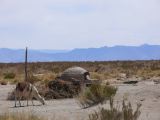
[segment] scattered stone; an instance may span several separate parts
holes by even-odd
[[[139,82],[137,81],[127,81],[123,82],[123,84],[137,84]]]
[[[145,98],[141,98],[143,99],[140,99],[140,101],[145,101]]]
[[[7,82],[3,81],[1,81],[0,84],[3,85],[7,85]]]
[[[160,84],[160,80],[154,80],[152,81],[156,84]]]

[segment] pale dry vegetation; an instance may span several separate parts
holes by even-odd
[[[28,70],[31,76],[30,78],[35,82],[40,81],[46,83],[49,81],[54,79],[59,75],[66,69],[72,66],[79,66],[84,68],[88,70],[91,74],[91,78],[96,79],[104,80],[113,78],[118,79],[120,78],[121,74],[125,74],[125,77],[128,78],[135,77],[143,79],[149,79],[153,77],[160,77],[160,61],[114,61],[112,62],[57,62],[29,63],[28,66]],[[15,83],[24,79],[24,64],[22,63],[8,63],[10,64],[5,63],[1,63],[0,66],[0,79],[1,83],[5,83],[9,82],[11,83]]]
[[[110,101],[109,102],[110,107],[109,108],[99,107],[98,111],[96,111],[89,115],[89,120],[138,120],[139,117],[141,113],[140,110],[141,104],[137,104],[137,107],[135,111],[133,109],[131,103],[126,100],[123,100],[122,105],[115,104],[114,99],[115,93],[116,95],[117,88],[116,88],[112,86],[106,85],[94,84],[87,88],[83,91],[82,91],[78,97],[78,100],[81,106],[84,108],[92,107],[92,106],[100,104],[102,105],[106,103],[106,101]]]
[[[78,100],[80,104],[83,108],[85,108],[100,104],[104,104],[106,101],[111,99],[115,96],[117,89],[117,88],[107,85],[94,84],[92,85],[81,92],[78,96]]]
[[[137,107],[135,111],[134,111],[130,102],[127,103],[124,99],[123,101],[121,110],[119,107],[115,107],[115,105],[113,101],[113,98],[110,102],[110,109],[103,108],[99,108],[99,110],[89,115],[89,120],[138,120],[139,117],[141,113],[140,110],[141,104],[137,104]]]
[[[136,77],[140,77],[145,80],[145,79],[149,79],[153,77],[160,77],[160,61],[116,61],[112,62],[63,62],[33,63],[29,63],[28,66],[29,76],[28,76],[31,82],[41,84],[38,86],[41,86],[39,91],[43,91],[44,92],[48,90],[46,87],[50,81],[55,79],[58,76],[66,69],[73,66],[79,66],[84,68],[88,70],[91,74],[91,78],[96,79],[102,80],[113,79],[111,78],[118,79],[120,76],[120,74],[125,74],[126,80],[127,78]],[[114,101],[114,96],[116,93],[117,89],[108,85],[103,85],[95,84],[82,91],[78,96],[79,104],[84,108],[92,107],[93,106],[106,103],[108,100],[110,104],[110,108],[99,108],[99,110],[94,112],[93,113],[89,115],[89,120],[137,120],[140,115],[140,104],[138,104],[136,110],[134,111],[130,102],[126,103],[124,100],[121,106],[120,104],[121,107],[117,107],[113,101]],[[11,83],[15,83],[24,79],[24,64],[22,63],[11,63],[9,64],[0,64],[0,79],[1,83],[5,83],[9,82]],[[16,114],[4,114],[0,116],[0,120],[2,119],[5,120],[21,120],[20,116],[26,116],[22,114],[24,113],[20,113]],[[45,120],[42,118],[38,118],[37,116],[33,115],[27,115],[25,119],[23,117],[23,120]],[[42,93],[44,97],[46,95],[45,93],[39,92]],[[48,96],[51,94],[46,94],[48,95]]]
[[[47,119],[40,117],[39,117],[36,115],[30,112],[31,113],[27,112],[15,112],[13,113],[7,112],[1,115],[0,116],[0,120],[47,120]]]

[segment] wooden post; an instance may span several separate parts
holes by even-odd
[[[28,79],[27,66],[27,62],[28,54],[28,48],[26,46],[25,57],[25,80],[27,83]]]

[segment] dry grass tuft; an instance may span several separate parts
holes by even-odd
[[[16,74],[12,72],[7,72],[9,73],[4,73],[4,79],[14,79],[16,75]]]
[[[35,115],[32,113],[20,112],[16,113],[12,113],[6,112],[8,113],[5,113],[1,115],[0,116],[0,120],[48,120],[43,118],[36,116],[38,115]]]
[[[96,105],[100,103],[101,104],[105,103],[106,101],[111,99],[114,95],[115,96],[117,89],[117,88],[110,86],[106,85],[94,84],[92,85],[81,92],[78,97],[78,100],[81,106],[84,108],[90,107]]]
[[[110,102],[110,109],[100,108],[99,107],[99,111],[89,115],[89,120],[138,120],[139,117],[141,113],[140,110],[141,104],[137,104],[137,109],[134,111],[133,112],[132,106],[130,102],[126,103],[123,99],[122,108],[120,111],[118,107],[114,107],[113,98]]]

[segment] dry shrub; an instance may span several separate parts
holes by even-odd
[[[21,79],[17,80],[19,79],[15,79],[9,82],[12,84],[15,84],[23,80]]]
[[[46,99],[50,99],[55,98],[53,99],[64,98],[72,98],[77,95],[78,95],[78,94],[80,90],[80,84],[72,82],[60,80],[53,80],[48,83],[49,90],[45,92],[47,93],[44,94],[44,96]]]
[[[27,78],[29,82],[33,84],[34,83],[40,81],[40,79],[36,76],[33,75],[33,73],[28,73],[28,78]]]
[[[114,95],[115,96],[117,89],[117,88],[110,86],[106,85],[94,84],[92,85],[81,92],[78,97],[78,100],[81,106],[84,108],[90,107],[96,105],[100,103],[102,104],[106,102],[106,101],[111,99]]]
[[[32,114],[34,113],[28,113],[24,112],[12,113],[6,112],[8,113],[5,113],[1,115],[0,116],[0,120],[46,120],[46,119],[38,117],[39,116]]]
[[[34,83],[41,82],[43,84],[47,85],[49,81],[54,80],[56,76],[53,72],[53,74],[50,73],[46,74],[34,74],[30,72],[28,75],[28,79],[30,83]]]
[[[91,78],[93,78],[99,80],[103,80],[104,79],[103,75],[96,72],[91,72]]]
[[[135,111],[133,111],[132,106],[130,102],[126,103],[123,99],[122,108],[120,111],[118,107],[114,107],[113,99],[111,100],[110,101],[110,109],[100,108],[99,109],[97,113],[95,110],[95,112],[89,115],[89,120],[138,120],[139,117],[141,113],[140,110],[141,104],[137,104],[137,107]]]
[[[55,79],[57,76],[57,74],[53,73],[48,73],[44,74],[31,74],[30,78],[28,79],[32,81],[32,83],[35,83],[40,82],[41,84],[48,85],[49,82],[53,80],[55,80]]]
[[[15,73],[9,72],[8,73],[4,73],[4,79],[14,79],[16,75]]]
[[[55,80],[55,78],[56,78],[58,74],[52,73],[47,73],[49,74],[45,74],[42,78],[42,80],[46,81]]]

